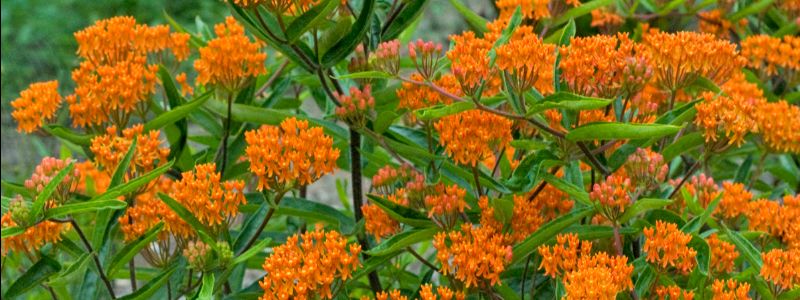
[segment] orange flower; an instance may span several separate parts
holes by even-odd
[[[329,300],[332,296],[331,285],[338,280],[345,280],[352,276],[354,269],[360,265],[359,256],[361,249],[358,244],[347,245],[347,239],[336,231],[324,231],[320,226],[314,230],[304,233],[300,236],[296,234],[288,238],[285,244],[273,248],[273,253],[264,261],[263,268],[267,273],[259,283],[264,292],[260,300],[277,299],[313,299],[317,297]]]
[[[523,240],[538,229],[545,221],[538,204],[527,199],[529,198],[518,195],[514,195],[513,200],[514,205],[513,209],[511,227],[512,232],[511,237],[513,241],[518,242]]]
[[[510,261],[512,254],[511,246],[505,244],[506,236],[497,232],[493,228],[484,226],[474,226],[468,222],[461,225],[461,231],[441,232],[434,236],[433,244],[437,251],[437,260],[442,264],[441,272],[446,275],[452,275],[467,286],[490,287],[500,282],[500,274],[505,270],[506,264]]]
[[[689,242],[693,239],[691,235],[681,232],[674,223],[668,223],[658,220],[655,227],[648,227],[643,230],[646,240],[643,250],[647,253],[647,261],[655,264],[662,269],[673,267],[685,274],[689,273],[695,266],[695,261],[696,251],[688,246]]]
[[[749,202],[752,201],[753,195],[748,191],[747,191],[743,183],[739,183],[723,182],[723,194],[719,204],[719,214],[728,219],[734,219],[744,213]]]
[[[800,121],[800,107],[790,104],[783,100],[782,101],[765,103],[757,106],[753,117],[757,125],[758,131],[767,147],[771,150],[777,152],[785,152],[789,153],[800,154]]]
[[[20,97],[10,103],[13,110],[11,115],[18,123],[18,131],[28,133],[32,132],[36,130],[47,122],[53,120],[61,104],[62,98],[58,91],[58,81],[54,81],[40,82],[31,84],[24,90],[20,93]]]
[[[746,38],[741,42],[742,54],[748,61],[747,65],[752,68],[757,69],[761,74],[763,78],[770,76],[774,76],[780,73],[790,87],[795,84],[800,77],[800,37],[786,34],[783,38],[771,37],[767,35],[753,35]]]
[[[659,286],[655,289],[658,299],[665,300],[667,299],[672,300],[692,300],[694,296],[694,291],[684,290],[678,286],[672,285],[670,286]]]
[[[746,112],[747,109],[743,99],[736,96],[717,95],[712,92],[705,92],[701,95],[705,101],[696,105],[697,112],[695,123],[704,130],[706,142],[718,140],[718,132],[724,132],[729,145],[735,144],[739,146],[743,143],[745,135],[756,130],[756,124]]]
[[[784,290],[796,288],[800,283],[800,249],[780,250],[782,249],[773,249],[766,253],[762,253],[761,257],[763,261],[763,265],[760,271],[760,275],[768,282]]]
[[[748,295],[750,288],[750,284],[746,283],[741,283],[737,281],[732,279],[725,280],[715,279],[712,285],[712,290],[714,294],[712,300],[742,300],[751,299]]]
[[[256,130],[247,131],[245,135],[247,146],[245,151],[250,161],[250,171],[259,177],[258,190],[266,188],[287,189],[312,183],[324,174],[332,172],[339,157],[339,149],[332,148],[333,140],[323,133],[323,129],[319,127],[309,128],[308,121],[300,121],[293,117],[282,121],[280,126],[264,125]]]
[[[590,25],[591,27],[600,28],[607,32],[617,28],[624,24],[624,18],[618,14],[611,10],[607,8],[600,8],[591,11],[591,15],[592,19]]]
[[[439,222],[446,229],[452,228],[456,223],[461,213],[463,213],[467,205],[464,199],[467,191],[455,185],[446,186],[443,184],[439,184],[434,187],[434,191],[429,195],[425,196],[424,201],[428,211],[428,216]]]
[[[90,149],[94,155],[94,161],[98,169],[109,174],[113,173],[128,151],[134,139],[137,141],[136,147],[126,179],[130,179],[150,171],[157,167],[166,163],[169,152],[169,148],[161,147],[161,142],[159,138],[160,132],[153,130],[144,135],[143,130],[144,128],[142,123],[122,131],[122,136],[118,136],[116,126],[112,126],[106,129],[107,134],[94,137],[91,142]]]
[[[460,35],[450,35],[451,41],[454,45],[451,50],[446,53],[451,62],[451,71],[458,81],[464,94],[472,96],[476,94],[481,87],[490,84],[493,78],[497,76],[496,70],[490,69],[489,64],[490,60],[488,54],[493,45],[493,42],[475,36],[474,32],[470,31],[466,31]],[[492,87],[485,87],[486,95],[491,94]]]
[[[512,122],[501,116],[479,110],[473,109],[453,115],[447,116],[436,122],[434,126],[440,135],[440,144],[445,147],[446,152],[457,163],[475,167],[481,161],[493,154],[493,149],[503,149],[509,144],[512,138],[511,133]]]
[[[596,183],[589,195],[591,201],[601,204],[601,213],[610,221],[615,222],[630,204],[632,200],[629,193],[633,191],[631,184],[631,180],[627,176],[614,174],[607,177],[605,182],[601,183]]]
[[[243,87],[246,81],[251,78],[266,73],[265,61],[266,53],[261,53],[259,44],[251,41],[244,33],[244,29],[234,18],[229,16],[224,23],[216,24],[214,30],[218,37],[208,42],[206,46],[200,49],[200,58],[194,62],[194,66],[198,73],[197,82],[203,85],[218,85],[229,91],[233,91]]]
[[[171,33],[169,26],[164,25],[151,27],[143,24],[137,24],[133,17],[125,16],[120,16],[97,21],[93,25],[75,33],[74,36],[78,43],[78,55],[96,66],[101,64],[112,65],[122,62],[128,61],[134,57],[139,57],[164,51],[169,49],[179,61],[185,60],[189,55],[188,41],[190,37],[188,33]]]
[[[372,186],[379,194],[386,195],[392,194],[396,189],[404,187],[406,183],[421,175],[410,166],[405,164],[399,167],[394,167],[389,165],[385,166],[378,170],[372,178]]]
[[[726,82],[734,72],[746,63],[745,59],[737,54],[736,45],[727,41],[715,39],[714,35],[690,32],[667,33],[661,32],[652,32],[642,35],[642,42],[649,51],[657,82],[664,89],[673,93],[692,83],[699,76],[703,76],[720,85]]]
[[[740,255],[733,244],[718,239],[717,234],[713,234],[706,239],[709,246],[711,254],[711,268],[713,272],[723,274],[732,272],[735,265],[735,259]]]
[[[463,291],[454,291],[447,287],[441,286],[437,287],[436,291],[434,293],[433,287],[429,284],[422,284],[420,291],[420,300],[427,300],[464,300],[466,297]],[[436,297],[438,293],[438,298]]]
[[[534,204],[536,208],[542,215],[545,222],[552,220],[564,213],[568,212],[574,207],[574,202],[568,194],[553,186],[548,184],[542,190],[534,199],[530,200]],[[535,190],[529,193],[526,197],[528,200]]]
[[[509,84],[516,94],[522,94],[532,87],[536,88],[541,94],[549,94],[554,91],[553,82],[553,70],[555,62],[554,45],[550,44],[545,44],[536,34],[527,34],[519,38],[513,38],[507,43],[501,46],[496,49],[496,64],[499,69],[509,74]]]
[[[749,228],[752,230],[763,231],[768,233],[784,242],[789,248],[796,249],[800,249],[800,195],[792,196],[788,195],[783,197],[783,206],[776,201],[762,199],[755,201],[749,203],[744,214],[748,220]]]
[[[215,163],[195,165],[195,170],[184,172],[181,180],[176,182],[171,196],[178,202],[182,204],[205,225],[212,227],[220,225],[224,222],[229,223],[238,212],[239,205],[247,203],[243,193],[245,181],[230,181],[220,182],[221,174],[216,172],[216,167]]]
[[[563,280],[567,299],[604,299],[611,300],[616,299],[617,294],[623,291],[628,291],[633,289],[633,284],[630,278],[634,268],[633,265],[627,264],[627,257],[623,256],[610,256],[603,252],[594,255],[581,257],[579,261],[576,269],[565,274]]]
[[[5,257],[9,251],[14,252],[21,252],[34,253],[47,243],[55,243],[61,241],[61,234],[69,229],[71,225],[64,223],[58,223],[50,221],[44,221],[26,229],[24,233],[10,237],[2,238],[2,256]],[[3,229],[18,226],[11,218],[11,211],[2,215],[1,223]]]
[[[538,20],[550,17],[550,13],[548,9],[549,0],[498,0],[494,3],[500,11],[500,15],[497,19],[509,19],[518,7],[520,7],[523,17],[533,20]]]
[[[385,292],[387,291],[378,292],[376,295],[376,299],[379,300],[408,300],[408,297],[402,295],[400,291],[398,290],[391,290],[393,291]]]
[[[577,269],[579,258],[584,257],[588,257],[591,255],[592,243],[589,241],[581,241],[576,234],[559,234],[556,236],[557,244],[550,247],[543,245],[538,248],[538,252],[542,256],[542,260],[539,269],[545,269],[545,275],[555,278],[564,276],[564,275]]]
[[[370,204],[364,204],[361,208],[364,218],[366,231],[375,238],[378,243],[381,239],[392,235],[400,231],[400,223],[393,219],[381,208],[376,205]]]
[[[562,57],[559,64],[564,79],[571,90],[583,95],[607,98],[614,98],[622,92],[626,94],[632,94],[642,88],[644,82],[648,81],[651,75],[651,71],[645,49],[640,44],[636,44],[623,34],[619,34],[615,36],[601,35],[586,37],[572,38],[569,46],[559,49]]]
[[[111,176],[108,172],[101,171],[96,168],[93,162],[89,161],[83,161],[85,162],[76,163],[75,168],[79,171],[80,177],[76,192],[91,196],[99,195],[105,192],[110,184]]]
[[[187,79],[187,74],[183,72],[179,74],[175,77],[176,82],[180,85],[181,90],[181,94],[184,96],[193,94],[193,90],[192,86],[188,84]]]

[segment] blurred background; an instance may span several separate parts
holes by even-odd
[[[220,22],[229,12],[225,2],[217,0],[180,1],[146,0],[106,0],[100,1],[78,0],[3,0],[1,13],[2,49],[1,67],[2,131],[0,148],[2,152],[2,179],[19,183],[29,176],[43,156],[59,156],[58,143],[52,138],[36,135],[22,135],[16,131],[17,125],[10,115],[11,111],[9,103],[18,97],[19,92],[33,82],[57,79],[60,83],[59,89],[63,96],[70,95],[73,87],[69,74],[77,65],[76,53],[77,45],[72,34],[100,19],[123,15],[134,16],[139,23],[156,24],[166,24],[164,12],[169,14],[190,31],[194,30],[199,19],[209,25]],[[447,0],[430,1],[415,36],[419,38],[433,40],[447,44],[447,35],[464,31],[466,24]],[[488,19],[494,19],[493,0],[461,0],[464,4]],[[66,110],[62,109],[59,118],[61,124],[68,125]],[[384,5],[390,5],[391,0],[378,0]]]

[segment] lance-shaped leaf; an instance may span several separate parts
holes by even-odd
[[[638,139],[653,138],[657,138],[674,134],[681,130],[679,126],[655,124],[637,124],[606,122],[598,122],[581,126],[567,133],[566,138],[571,141],[604,140]]]
[[[314,27],[322,21],[325,20],[332,10],[336,8],[340,1],[330,0],[324,0],[317,4],[293,20],[288,26],[286,30],[286,34],[289,44],[293,43],[300,37],[309,30]]]
[[[594,209],[591,207],[584,207],[586,208],[577,209],[567,214],[553,220],[542,226],[525,240],[518,244],[513,249],[513,256],[511,262],[511,264],[517,263],[525,258],[543,244],[571,225],[575,224],[584,218],[594,214]]]
[[[368,254],[374,256],[381,256],[394,253],[414,244],[427,240],[430,240],[440,229],[436,227],[431,227],[429,228],[416,228],[404,231],[394,235],[387,239],[386,239],[375,247],[366,252]]]
[[[65,204],[63,205],[48,209],[45,215],[45,219],[61,218],[65,216],[108,209],[115,210],[122,209],[127,206],[126,202],[114,199],[107,200],[93,200],[82,202]]]
[[[29,268],[19,277],[11,285],[3,296],[4,299],[10,299],[21,295],[38,285],[57,273],[61,270],[61,266],[59,262],[48,256],[42,255],[40,259],[35,264]]]
[[[322,56],[321,62],[324,67],[331,67],[347,57],[357,46],[362,40],[368,29],[375,5],[376,0],[364,0],[360,13],[350,32],[335,44],[331,48],[331,49]]]
[[[625,224],[634,217],[640,214],[654,209],[658,209],[666,206],[672,203],[672,201],[667,199],[643,198],[645,199],[640,199],[635,202],[629,207],[627,207],[619,219],[619,224]]]
[[[433,222],[423,214],[410,208],[396,204],[381,197],[373,194],[369,194],[368,197],[374,204],[380,207],[391,217],[399,222],[416,227],[430,227],[434,226]]]
[[[606,107],[613,102],[613,100],[583,96],[565,92],[559,92],[546,97],[529,107],[528,116],[550,109],[562,109],[574,111],[585,110],[592,110]]]
[[[424,10],[427,0],[410,0],[404,2],[405,5],[401,11],[396,16],[392,22],[385,28],[381,37],[384,41],[396,38],[412,24],[417,20]]]
[[[174,211],[177,215],[194,229],[198,234],[203,241],[210,246],[215,247],[216,243],[211,237],[213,237],[209,229],[203,224],[187,209],[183,205],[179,203],[174,199],[167,195],[162,193],[157,194],[161,200]]]
[[[33,224],[40,219],[43,213],[44,207],[46,203],[51,197],[58,186],[74,169],[74,163],[70,163],[69,165],[58,172],[45,186],[42,191],[37,194],[31,207],[28,223]]]
[[[164,229],[164,222],[159,222],[141,236],[127,244],[119,251],[115,255],[107,268],[107,273],[113,274],[117,270],[132,259],[138,254],[140,250],[147,246],[150,243],[157,238],[159,233]]]
[[[431,107],[427,108],[419,109],[414,112],[418,119],[423,121],[427,121],[441,118],[447,116],[452,115],[475,108],[475,104],[472,102],[457,102],[447,105],[438,105]]]
[[[150,299],[163,285],[167,283],[171,274],[176,270],[178,266],[177,264],[174,264],[168,268],[151,280],[146,284],[133,293],[117,299],[122,300],[139,300]]]

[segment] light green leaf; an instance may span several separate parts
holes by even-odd
[[[107,268],[107,273],[113,273],[135,257],[139,252],[139,251],[145,247],[158,237],[158,235],[164,227],[164,222],[159,222],[141,236],[127,244],[120,250],[118,251],[109,264]]]
[[[581,126],[567,133],[566,138],[571,141],[604,140],[638,139],[662,137],[677,133],[681,127],[672,125],[650,124],[635,124],[606,122],[598,122]]]
[[[367,196],[374,204],[380,207],[391,217],[399,222],[416,227],[431,227],[435,225],[423,214],[407,207],[398,205],[379,196],[371,194]]]
[[[619,220],[620,224],[625,224],[634,217],[649,210],[661,208],[668,205],[672,203],[672,200],[664,199],[647,198],[643,199],[638,200],[625,210],[625,212],[621,215]]]
[[[747,6],[743,9],[739,10],[733,14],[728,18],[731,22],[735,22],[750,15],[759,13],[770,6],[775,0],[761,0]]]
[[[541,227],[526,239],[518,244],[513,249],[513,257],[511,261],[511,264],[517,263],[525,258],[531,253],[535,251],[538,247],[546,242],[568,227],[578,222],[585,217],[590,216],[594,214],[594,210],[591,206],[586,208],[576,209],[569,213],[551,221]]]
[[[664,161],[668,162],[680,155],[687,152],[697,148],[704,144],[705,140],[701,132],[693,132],[682,136],[676,141],[665,148],[662,152],[663,158],[664,156]]]
[[[194,229],[200,236],[203,242],[211,246],[216,245],[216,241],[211,238],[212,236],[208,228],[204,225],[187,209],[181,204],[169,196],[160,192],[158,195],[161,200],[174,211],[177,215]]]
[[[575,111],[584,110],[592,110],[606,107],[614,101],[610,99],[595,98],[577,95],[565,92],[558,92],[546,97],[540,102],[531,105],[527,114],[529,117],[537,113],[550,109],[563,109]]]
[[[359,72],[340,75],[335,78],[339,79],[387,79],[392,78],[395,76],[381,71],[362,71],[364,72]]]
[[[449,0],[452,6],[462,15],[473,30],[477,33],[482,34],[488,31],[487,25],[486,25],[489,21],[480,16],[473,11],[467,7],[459,0]]]
[[[576,7],[571,8],[557,18],[551,22],[551,26],[557,26],[566,22],[571,19],[576,19],[580,17],[589,13],[594,10],[605,6],[610,5],[615,1],[612,0],[596,0],[584,3]]]
[[[417,118],[423,121],[427,121],[441,118],[447,116],[457,114],[461,112],[469,110],[474,108],[475,104],[472,102],[457,102],[447,105],[437,105],[429,108],[425,108],[414,111]]]
[[[213,294],[215,282],[215,278],[213,273],[207,273],[203,275],[203,280],[201,288],[197,298],[199,300],[213,300]]]
[[[126,208],[127,204],[123,201],[115,199],[110,199],[108,200],[91,200],[83,202],[65,204],[63,205],[48,209],[45,215],[45,219],[51,219],[87,212],[91,212],[108,209],[115,210]]]
[[[394,235],[387,239],[365,253],[374,256],[381,256],[394,253],[419,242],[432,239],[435,234],[440,230],[436,227],[431,227],[422,229],[416,228],[404,231]]]
[[[39,220],[43,213],[44,207],[46,203],[51,197],[58,186],[67,176],[73,172],[74,167],[74,163],[70,163],[68,166],[58,172],[56,176],[51,179],[41,192],[38,193],[33,203],[32,202],[28,223],[33,224]]]
[[[59,262],[48,256],[42,255],[40,259],[35,264],[29,268],[12,283],[2,298],[9,299],[22,295],[29,290],[35,287],[57,273],[61,270],[61,266]]]
[[[16,227],[12,227],[2,228],[2,231],[1,229],[2,234],[1,235],[3,239],[21,234],[25,232],[27,230],[24,228],[14,226]]]
[[[150,299],[163,285],[167,283],[171,274],[177,269],[177,264],[173,264],[172,266],[165,270],[146,284],[133,293],[117,299],[122,300],[141,300]]]
[[[204,104],[213,94],[212,90],[199,96],[190,102],[186,103],[160,115],[144,124],[144,131],[147,132],[151,130],[157,130],[184,118]]]
[[[273,241],[269,238],[264,238],[255,244],[246,251],[238,256],[232,261],[231,266],[232,267],[245,262],[252,257],[261,252]]]

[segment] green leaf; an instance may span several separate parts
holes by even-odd
[[[26,188],[21,184],[9,182],[5,180],[0,180],[0,183],[4,191],[8,191],[13,194],[19,194],[27,198],[33,197],[32,196],[31,191]]]
[[[48,133],[58,138],[72,143],[81,146],[90,146],[93,136],[89,135],[81,134],[76,133],[69,129],[63,126],[59,125],[46,125],[41,128]]]
[[[48,209],[45,215],[45,219],[50,219],[59,218],[64,216],[77,214],[87,212],[91,212],[108,209],[115,210],[123,209],[127,206],[126,202],[115,199],[110,199],[108,200],[91,200],[83,202],[66,204]]]
[[[212,235],[207,227],[200,222],[192,213],[181,204],[169,196],[160,192],[158,195],[161,200],[174,211],[177,215],[194,229],[198,233],[205,243],[211,245],[215,245],[216,243],[213,239],[209,240]]]
[[[515,149],[533,151],[544,149],[548,147],[548,144],[542,141],[530,139],[519,139],[515,140],[511,140],[510,145]]]
[[[558,178],[548,173],[546,173],[541,175],[544,180],[548,183],[560,190],[566,193],[579,202],[588,205],[592,204],[589,198],[589,194],[581,188],[560,178]]]
[[[467,7],[459,0],[449,0],[452,6],[464,17],[466,21],[475,32],[480,35],[488,31],[487,25],[486,25],[489,21],[485,19]]]
[[[361,41],[368,29],[375,5],[375,0],[364,0],[360,13],[350,32],[335,44],[331,48],[331,49],[322,56],[321,62],[324,67],[331,67],[347,57],[357,46]]]
[[[710,251],[709,246],[704,239],[700,238],[697,234],[693,234],[692,239],[688,245],[696,251],[696,258],[698,265],[698,267],[703,274],[708,274],[710,262]]]
[[[510,39],[516,29],[522,22],[522,18],[521,7],[517,6],[507,25],[503,30],[499,38],[496,40],[488,54],[490,59],[489,63],[489,67],[493,67],[495,63],[496,57],[496,49],[501,46],[507,43]]]
[[[354,281],[376,270],[380,267],[386,265],[386,261],[387,262],[401,252],[398,252],[393,255],[379,256],[375,256],[368,258],[370,259],[365,260],[361,267],[356,270],[353,274],[352,278],[350,280]]]
[[[57,273],[61,270],[61,266],[59,262],[48,256],[42,255],[40,259],[13,282],[2,298],[8,299],[22,295],[29,290],[35,287]],[[6,279],[4,275],[4,281]]]
[[[4,228],[3,227],[1,231],[2,233],[1,235],[3,239],[21,234],[25,232],[27,228],[18,227],[14,226],[16,227],[10,227]]]
[[[574,225],[565,229],[563,233],[576,233],[581,240],[610,239],[614,236],[613,227],[609,226],[599,225]],[[621,235],[631,235],[638,234],[639,230],[635,228],[631,227],[623,227],[619,229]]]
[[[662,137],[677,133],[681,127],[671,125],[649,124],[635,124],[606,122],[598,122],[581,126],[567,133],[566,138],[571,141],[630,139],[638,139]]]
[[[197,109],[207,101],[214,94],[211,90],[199,96],[190,102],[186,103],[160,115],[144,124],[144,131],[147,132],[151,130],[157,130],[182,119],[186,117]]]
[[[639,276],[635,284],[634,290],[639,297],[643,299],[647,299],[644,297],[649,291],[651,286],[655,281],[656,273],[653,269],[649,264],[645,264],[645,267],[643,271],[639,273]]]
[[[58,172],[56,176],[51,179],[41,192],[38,193],[31,207],[28,223],[33,224],[40,219],[43,213],[44,207],[46,203],[50,199],[52,195],[55,191],[58,186],[66,177],[68,175],[72,173],[74,168],[74,163],[70,163],[68,166]]]
[[[713,201],[709,203],[708,207],[704,210],[702,214],[694,218],[685,224],[681,229],[683,231],[689,233],[697,233],[702,227],[709,219],[715,210],[719,203],[723,194],[721,192]]]
[[[260,205],[258,209],[245,219],[241,228],[233,244],[234,253],[241,253],[246,244],[256,233],[260,224],[270,209],[270,205],[264,198],[263,194],[259,193],[255,193],[254,195],[260,198]],[[248,197],[247,202],[250,203],[257,202]]]
[[[788,291],[782,293],[778,298],[779,300],[783,300],[800,299],[800,288],[795,288]]]
[[[367,197],[375,204],[382,208],[392,218],[402,223],[417,227],[431,227],[435,224],[423,214],[410,208],[404,206],[398,205],[379,196],[371,194]]]
[[[759,13],[770,6],[775,0],[761,0],[754,3],[736,12],[729,17],[730,22],[735,22],[750,15]]]
[[[165,270],[146,284],[133,293],[117,299],[122,300],[129,300],[150,299],[163,285],[167,283],[171,274],[176,270],[178,266],[177,264],[173,264],[172,266]]]
[[[124,184],[110,188],[104,193],[91,199],[90,201],[97,201],[115,199],[121,196],[129,194],[135,191],[142,186],[154,180],[171,168],[174,161],[171,161],[143,175],[130,180]]]
[[[676,157],[682,154],[697,148],[704,144],[705,140],[701,132],[693,132],[682,136],[673,143],[666,147],[662,152],[663,157],[665,162],[669,162]]]
[[[122,249],[118,251],[111,261],[107,268],[107,273],[112,274],[126,263],[133,259],[139,252],[139,251],[145,247],[158,237],[158,234],[164,229],[164,225],[163,221],[155,225],[141,236],[131,242],[126,244]]]
[[[647,198],[643,199],[638,200],[625,210],[625,212],[621,215],[619,220],[620,224],[625,224],[634,217],[649,210],[661,208],[668,205],[672,203],[672,200],[664,199]]]
[[[721,90],[718,85],[706,77],[700,76],[694,80],[691,84],[690,86],[692,87],[696,87],[701,89],[710,91],[715,93],[719,93],[722,91]]]
[[[404,2],[405,6],[403,8],[389,25],[383,32],[381,39],[385,41],[397,38],[402,32],[417,20],[424,10],[424,8],[428,1],[426,0],[412,0]]]
[[[599,8],[612,4],[615,1],[611,0],[594,0],[594,1],[583,3],[576,7],[572,8],[568,10],[557,18],[552,21],[551,27],[554,27],[564,23],[571,19],[576,19],[584,15],[588,14],[592,11]]]
[[[373,124],[373,129],[377,134],[382,135],[394,122],[401,115],[393,111],[384,111],[379,113],[376,119]]]
[[[124,177],[127,172],[136,150],[137,143],[138,139],[133,139],[125,155],[116,168],[110,180],[109,187],[113,188],[121,184]]]
[[[301,36],[319,23],[327,18],[331,11],[336,8],[340,1],[330,0],[323,0],[322,2],[317,4],[293,20],[288,26],[286,30],[286,34],[289,45],[293,43]]]
[[[529,254],[535,251],[538,247],[546,242],[568,227],[578,222],[585,217],[590,216],[594,214],[594,209],[591,207],[584,207],[586,208],[576,209],[569,213],[551,221],[541,227],[526,239],[518,244],[513,249],[513,256],[511,262],[513,264],[525,259]]]
[[[256,243],[249,249],[243,253],[239,255],[232,261],[231,266],[232,267],[245,262],[252,257],[264,250],[273,241],[269,238],[264,238]]]
[[[339,230],[345,234],[351,233],[355,227],[352,217],[347,216],[340,211],[330,206],[305,199],[292,197],[284,197],[280,203],[275,213],[279,215],[290,215],[300,217],[309,220],[319,220],[331,224],[335,224],[339,226]]]
[[[501,299],[512,300],[518,300],[521,298],[520,297],[517,292],[512,289],[508,284],[504,284],[500,283],[494,287],[494,289],[501,297]]]
[[[722,232],[729,237],[731,241],[742,255],[745,260],[758,269],[761,269],[763,262],[760,255],[761,254],[753,244],[742,236],[738,231],[732,231],[728,229],[725,225],[721,225]]]
[[[207,273],[203,275],[203,280],[201,288],[197,298],[199,300],[213,300],[213,294],[215,282],[215,278],[213,273]],[[331,2],[333,1],[328,1]]]
[[[675,9],[687,1],[685,0],[672,0],[661,8],[658,13],[658,15],[664,16],[664,15],[668,14]]]
[[[531,105],[527,114],[529,117],[537,113],[550,109],[564,109],[573,111],[598,109],[606,107],[614,101],[610,99],[595,98],[577,95],[565,92],[558,92],[544,98],[541,102]]]
[[[404,231],[394,235],[387,239],[386,239],[375,247],[365,252],[373,256],[381,256],[394,253],[414,244],[424,241],[432,239],[435,234],[439,232],[439,228],[435,227],[421,229],[417,228]]]
[[[432,107],[419,109],[414,112],[418,119],[425,121],[442,118],[443,117],[460,113],[474,108],[475,104],[472,102],[457,102],[447,105],[437,105]]]
[[[361,72],[352,73],[336,76],[337,79],[386,79],[393,78],[394,75],[380,71],[365,71]]]

